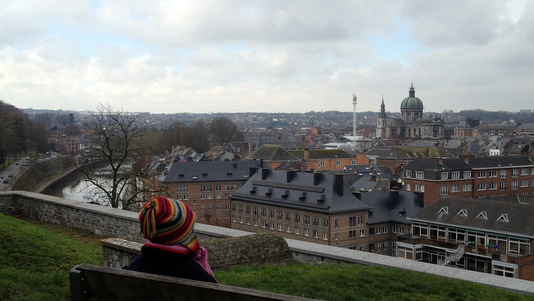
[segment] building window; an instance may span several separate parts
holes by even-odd
[[[323,240],[328,240],[327,232],[322,232]]]
[[[339,227],[339,219],[336,218],[335,221],[335,229],[338,229]]]
[[[486,183],[478,183],[477,186],[477,190],[480,191],[486,190]]]
[[[329,226],[329,220],[327,218],[323,218],[322,223],[322,228],[327,229]]]
[[[411,185],[412,184],[408,183],[406,185],[406,191],[411,191]]]
[[[423,179],[424,177],[424,172],[422,171],[416,171],[416,174],[415,175],[417,179]]]
[[[361,229],[360,232],[360,237],[366,236],[365,235],[365,229]]]
[[[287,225],[286,226],[286,232],[289,233],[291,232],[291,226]]]
[[[261,216],[264,218],[266,218],[266,209],[264,208],[262,208],[262,209],[261,213],[262,211]]]
[[[352,165],[356,165],[356,160],[352,160],[351,163]]]
[[[274,219],[274,214],[275,216],[274,211],[275,210],[270,210],[269,213],[269,217],[270,219]]]
[[[405,176],[405,177],[410,178],[412,177],[412,171],[406,171]]]
[[[358,225],[364,225],[365,221],[364,216],[358,216]]]
[[[504,169],[500,171],[500,178],[506,178],[507,176],[507,170],[504,170]]]
[[[374,235],[375,233],[375,228],[374,227],[370,227],[369,230],[369,235]]]
[[[309,236],[309,229],[305,228],[304,230],[304,234],[305,236]]]
[[[349,227],[353,227],[356,226],[356,218],[354,215],[353,217],[349,217]]]
[[[349,238],[355,238],[356,236],[356,230],[353,230],[349,231]]]
[[[471,191],[472,189],[472,184],[463,184],[463,191]]]
[[[341,161],[340,160],[336,160],[335,163],[336,166],[340,166],[341,165]]]
[[[478,171],[478,178],[486,178],[486,171]]]
[[[512,169],[511,172],[511,176],[514,177],[518,177],[519,173],[519,170],[517,169]]]
[[[451,193],[458,192],[460,192],[460,185],[451,185]]]
[[[447,195],[448,193],[448,186],[441,186],[440,190],[440,194],[443,195]]]
[[[490,190],[496,190],[497,188],[497,183],[493,182],[494,183],[489,183],[488,188]]]
[[[518,181],[512,181],[511,184],[511,189],[513,190],[517,190],[518,188]]]
[[[325,161],[320,161],[320,165],[323,166],[325,166]]]
[[[497,177],[497,170],[490,170],[489,173],[489,177],[492,178]]]
[[[299,227],[294,226],[296,227],[294,227],[294,232],[296,235],[300,235],[300,231]]]
[[[528,181],[526,180],[522,180],[520,184],[520,187],[528,187]]]
[[[292,213],[288,212],[286,214],[286,222],[291,222],[291,214]]]
[[[521,171],[521,175],[528,175],[529,174],[528,169],[529,168],[522,168]]]
[[[424,192],[425,190],[425,186],[421,184],[415,184],[415,191],[418,192]]]
[[[317,230],[313,230],[313,236],[314,238],[318,238],[318,231]]]
[[[271,230],[274,230],[274,224],[275,223],[271,222],[269,224]]]
[[[317,217],[313,217],[312,219],[312,223],[314,227],[319,227],[320,219]]]
[[[300,223],[300,214],[295,214],[295,223]]]
[[[464,178],[471,178],[472,174],[471,171],[466,171],[462,172],[464,173]]]
[[[282,231],[282,224],[278,223],[277,225],[277,229],[278,231]]]
[[[503,191],[507,190],[507,182],[500,182],[500,189],[501,191],[505,190]]]
[[[442,172],[441,175],[441,180],[445,180],[448,179],[448,172]]]
[[[278,220],[282,220],[283,218],[283,212],[281,211],[277,211],[277,218]]]
[[[304,215],[304,225],[309,225],[310,223],[310,219],[308,215]]]
[[[460,177],[460,172],[458,171],[454,172],[453,171],[451,175],[452,179],[459,179]]]

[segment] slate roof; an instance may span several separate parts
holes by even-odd
[[[509,235],[514,235],[527,236],[534,239],[534,223],[532,219],[534,215],[534,199],[531,197],[520,196],[497,198],[479,199],[451,197],[447,196],[441,198],[416,214],[411,221],[422,221],[478,230],[487,231]]]
[[[436,158],[419,158],[414,160],[406,166],[406,170],[418,170],[422,171],[425,170],[446,171],[469,170],[472,168],[467,164],[465,159],[443,159],[443,160]]]
[[[234,193],[230,197],[230,199],[241,200],[257,203],[323,213],[328,214],[359,211],[371,208],[361,201],[352,194],[347,186],[343,185],[343,176],[324,173],[298,172],[296,171],[284,171],[260,169],[245,183]],[[342,195],[338,194],[338,189],[342,190]]]
[[[469,165],[474,169],[480,169],[496,167],[513,167],[532,166],[534,163],[526,156],[492,156],[490,157],[477,157],[469,159]]]
[[[278,145],[264,144],[251,154],[248,158],[257,159],[261,159],[269,161],[277,161],[298,160],[297,158],[282,147]]]
[[[345,151],[340,149],[308,149],[309,155],[309,159],[326,159],[347,158],[356,158],[356,155]],[[292,150],[288,152],[301,160],[304,160],[304,150]]]
[[[401,224],[409,223],[408,219],[421,211],[424,206],[423,198],[415,193],[406,191],[399,191],[384,190],[380,191],[374,191],[361,193],[360,198],[362,202],[372,207],[371,210],[372,214],[369,218],[368,224],[374,224],[390,222],[403,223]]]
[[[173,162],[169,167],[167,172],[162,175],[162,183],[180,183],[203,182],[232,181],[245,181],[249,178],[251,168],[261,168],[263,164],[261,160],[249,160],[245,161],[214,161],[184,162]]]
[[[413,157],[411,157],[405,152],[394,148],[390,149],[372,149],[366,152],[365,153],[366,156],[375,156],[379,158],[386,159],[413,159]]]

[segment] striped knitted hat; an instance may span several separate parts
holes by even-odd
[[[152,198],[149,202],[145,203],[139,215],[141,230],[145,238],[154,243],[165,245],[182,245],[194,253],[199,249],[199,245],[198,240],[193,228],[195,221],[195,217],[193,212],[190,207],[178,200],[172,200],[161,196],[157,196]]]

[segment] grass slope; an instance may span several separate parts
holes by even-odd
[[[25,222],[16,218],[0,214],[0,300],[70,300],[68,273],[72,267],[83,262],[94,264],[101,264],[102,258],[102,251],[98,246],[81,242],[73,238],[43,228],[37,225]]]
[[[231,270],[215,272],[216,278],[224,284],[304,297],[328,300],[458,300],[534,300],[534,296],[525,296],[473,283],[445,278],[422,273],[372,266],[329,264],[318,265],[296,264],[289,266],[279,266],[269,265],[250,267],[237,267]]]

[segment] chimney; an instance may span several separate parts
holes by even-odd
[[[304,160],[305,162],[309,161],[309,150],[310,149],[306,148],[304,150]]]
[[[248,155],[250,156],[253,151],[252,142],[249,142],[248,145]]]
[[[263,168],[262,171],[262,180],[265,180],[269,174],[270,170],[266,168]]]
[[[290,170],[286,171],[286,182],[289,183],[291,182],[295,174],[295,172],[293,171],[288,171]]]
[[[334,187],[335,193],[336,191],[339,196],[343,196],[343,190],[344,186],[343,179],[343,174],[336,174],[334,180]]]
[[[397,190],[390,190],[389,205],[390,209],[394,209],[396,206],[398,202],[399,198],[399,191]]]
[[[317,186],[321,180],[322,179],[322,175],[324,174],[321,173],[314,173],[313,176],[314,179],[312,180],[314,181],[313,184],[315,186]]]
[[[249,178],[251,178],[256,172],[258,168],[256,167],[249,167]]]

